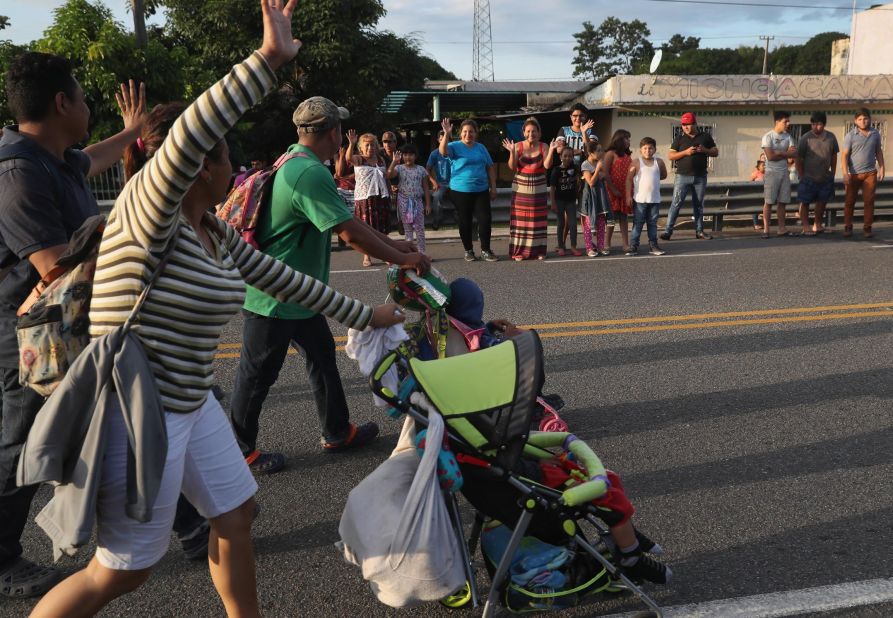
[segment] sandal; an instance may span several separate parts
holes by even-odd
[[[785,231],[785,232],[777,234],[778,237],[797,237],[801,234],[795,232],[789,231]]]
[[[771,235],[767,233],[764,232],[761,236],[760,235],[761,239],[770,239],[771,237]]]
[[[538,261],[543,261],[546,259],[546,255],[539,255],[537,258]]]
[[[20,557],[13,564],[0,574],[0,595],[12,598],[23,598],[39,596],[51,589],[61,578],[61,574],[57,569],[39,565]]]
[[[373,264],[371,260],[369,258],[365,258],[363,261],[362,266],[365,267],[371,267]]]

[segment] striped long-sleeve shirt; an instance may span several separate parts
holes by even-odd
[[[211,235],[216,255],[209,255],[192,227],[181,214],[181,200],[198,175],[207,152],[216,144],[249,108],[261,100],[275,86],[275,77],[262,55],[256,52],[191,104],[174,124],[160,149],[125,186],[108,220],[100,248],[90,310],[91,335],[97,337],[125,322],[177,225],[181,230],[166,268],[149,295],[133,328],[145,348],[167,411],[190,412],[201,406],[213,381],[213,361],[223,327],[243,305],[246,283],[284,302],[300,304],[350,327],[362,329],[371,321],[372,308],[340,294],[319,281],[294,270],[283,263],[250,247],[233,229],[209,214],[204,221],[217,233]]]

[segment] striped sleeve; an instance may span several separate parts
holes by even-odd
[[[245,112],[264,98],[275,86],[276,78],[263,56],[256,51],[205,92],[183,112],[173,125],[161,148],[126,185],[116,201],[115,214],[123,230],[147,250],[156,251],[164,247],[176,224],[182,198],[196,179],[206,155],[238,121]]]
[[[315,278],[299,272],[282,262],[254,248],[245,242],[235,230],[215,217],[206,217],[214,222],[246,284],[250,285],[282,302],[299,304],[306,308],[330,318],[350,328],[361,330],[371,323],[373,308],[340,293]]]

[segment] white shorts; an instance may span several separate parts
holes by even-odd
[[[123,417],[116,399],[105,418],[107,437],[97,508],[97,560],[106,568],[118,570],[137,570],[151,567],[163,557],[168,548],[179,495],[183,493],[203,517],[211,519],[239,507],[256,493],[257,485],[238,446],[230,423],[216,398],[210,393],[202,407],[190,414],[166,413],[168,452],[159,492],[154,505],[151,522],[141,523],[125,515],[127,464],[127,435]]]

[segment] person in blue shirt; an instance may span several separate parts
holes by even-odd
[[[441,208],[444,199],[450,188],[450,174],[451,172],[449,159],[440,154],[439,150],[435,149],[430,153],[425,167],[428,173],[429,178],[433,188],[432,199],[432,229],[437,230],[442,220]],[[442,140],[444,133],[441,129],[437,137],[438,144]]]
[[[477,219],[478,230],[481,246],[481,258],[489,262],[495,262],[499,259],[492,251],[490,246],[491,234],[491,200],[496,198],[496,177],[494,163],[487,149],[476,141],[478,133],[478,124],[473,120],[467,119],[460,124],[460,137],[458,141],[448,142],[452,129],[452,122],[445,118],[442,122],[443,133],[439,146],[439,153],[449,160],[451,169],[450,184],[451,197],[456,209],[460,235],[464,248],[466,261],[476,261],[472,243],[472,227],[473,217]]]

